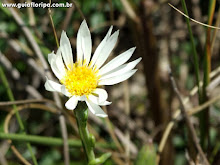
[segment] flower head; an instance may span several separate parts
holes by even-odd
[[[70,110],[74,110],[77,105],[78,101],[85,101],[90,111],[97,116],[103,117],[107,116],[105,112],[99,106],[112,104],[107,101],[108,93],[100,86],[107,85],[113,85],[121,82],[129,78],[138,70],[133,68],[140,62],[141,58],[135,60],[126,64],[125,64],[130,58],[134,52],[135,48],[131,48],[113,59],[109,62],[106,65],[102,66],[105,62],[116,44],[119,33],[119,31],[114,32],[111,36],[112,29],[112,25],[107,33],[105,37],[97,48],[91,59],[91,55],[92,47],[91,35],[85,20],[84,20],[81,25],[77,34],[77,58],[74,64],[73,59],[72,51],[69,39],[64,31],[62,32],[60,42],[60,46],[56,54],[53,52],[48,55],[48,60],[52,70],[58,79],[59,79],[60,83],[55,82],[47,79],[45,86],[46,90],[59,92],[70,98],[65,104],[66,108]]]

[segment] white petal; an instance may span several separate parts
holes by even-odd
[[[82,66],[83,56],[82,43],[82,39],[80,31],[80,29],[77,34],[77,44],[76,42],[77,48],[77,62],[81,64]]]
[[[57,57],[55,56],[61,53],[60,49],[60,47],[57,51],[56,55],[53,50],[49,55],[48,53],[48,60],[50,65],[51,65],[51,61]]]
[[[65,68],[61,54],[61,49],[59,48],[56,55],[56,65],[60,72],[61,72],[62,76],[65,75],[65,71],[66,73]]]
[[[65,73],[65,71],[63,72],[60,70],[59,69],[57,65],[57,61],[56,63],[57,59],[57,55],[55,55],[55,57],[51,59],[51,68],[56,77],[60,80],[61,78],[62,80],[62,78]]]
[[[51,62],[54,57],[55,59],[55,55],[54,51],[49,54],[48,55],[48,61],[51,66]]]
[[[97,106],[99,105],[93,103],[89,100],[87,98],[86,103],[90,111],[97,116],[102,117],[107,117],[107,114],[99,107],[101,106]]]
[[[102,80],[97,84],[99,85],[113,85],[121,82],[131,77],[137,70],[138,69],[133,69],[135,70],[132,70],[122,75],[106,79]]]
[[[54,91],[61,92],[62,85],[51,80],[50,80],[46,77],[47,80],[46,81],[45,85],[44,85],[46,90],[49,91]]]
[[[88,99],[94,103],[95,104],[99,105],[99,97],[95,96],[91,94],[88,96]]]
[[[70,110],[74,110],[76,108],[78,101],[78,97],[77,96],[73,96],[65,103],[65,107]]]
[[[79,62],[83,62],[81,61],[85,60],[86,64],[88,64],[90,60],[91,56],[92,46],[91,35],[89,29],[85,20],[81,23],[77,36],[77,61]],[[84,55],[84,59],[83,58]]]
[[[61,87],[61,93],[68,97],[72,96],[71,93],[70,94],[64,85]]]
[[[100,53],[101,53],[104,46],[105,46],[106,42],[109,38],[111,34],[113,27],[114,26],[111,26],[108,31],[106,35],[99,45],[98,45],[97,49],[96,49],[94,54],[90,63],[90,66],[93,67],[96,61],[100,55]]]
[[[100,80],[101,80],[117,76],[121,75],[131,70],[140,62],[142,58],[141,57],[127,64],[122,65],[115,69],[110,72],[108,72],[99,79]]]
[[[100,53],[99,57],[98,58],[95,63],[95,67],[98,69],[100,68],[109,56],[111,52],[116,44],[118,38],[119,32],[120,31],[116,31],[107,41],[102,50]]]
[[[98,104],[102,106],[110,105],[112,102],[106,101],[105,102]]]
[[[70,69],[71,68],[73,67],[73,58],[72,51],[71,47],[70,42],[66,34],[66,32],[62,31],[60,42],[60,47],[62,54],[66,67]]]
[[[129,60],[133,53],[136,48],[134,47],[135,48],[130,48],[130,49],[124,52],[118,56],[113,59],[100,69],[98,74],[101,75],[102,75],[114,69],[123,64]]]
[[[99,97],[98,96],[99,100],[98,99],[99,103],[101,103],[107,100],[108,96],[107,92],[106,91],[106,90],[99,88],[97,88],[92,92],[98,95]]]
[[[99,101],[99,97],[96,96],[91,94],[92,95],[87,96],[89,97],[87,98],[95,104],[104,106],[105,105],[110,105],[111,103],[111,102],[104,100],[106,101],[101,102]]]
[[[86,101],[87,97],[84,95],[79,97],[79,101]]]
[[[51,68],[53,72],[59,80],[60,79],[65,75],[65,66],[64,66],[62,58],[60,49],[58,49],[57,54],[53,54],[55,53],[53,52],[49,54],[48,55],[48,60],[50,64]]]

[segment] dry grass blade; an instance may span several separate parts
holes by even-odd
[[[213,29],[217,29],[220,30],[220,27],[217,27],[205,24],[206,23],[203,23],[191,18],[185,14],[175,7],[169,3],[167,4],[172,7],[174,9],[185,17],[194,22],[203,26],[208,27]]]
[[[193,115],[203,110],[211,105],[220,99],[220,95],[217,96],[208,101],[197,107],[195,107],[191,109],[190,109],[187,111],[188,115]]]
[[[220,76],[217,77],[212,81],[210,83],[206,88],[206,91],[208,95],[212,92],[210,91],[213,91],[215,87],[216,88],[220,83]]]

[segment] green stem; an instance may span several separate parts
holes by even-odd
[[[7,91],[8,96],[10,101],[15,101],[13,94],[10,88],[9,84],[5,75],[2,67],[0,65],[0,77]],[[17,107],[14,103],[13,105],[13,109],[15,113],[19,126],[22,132],[22,133],[26,134],[25,131],[25,129],[20,116],[17,110]],[[38,165],[35,155],[33,153],[32,148],[30,144],[31,143],[28,143],[26,144],[29,151],[31,155],[32,159],[32,160],[34,163],[34,165]]]
[[[93,135],[89,133],[87,126],[88,114],[88,108],[85,102],[79,102],[78,105],[74,111],[75,116],[76,118],[79,131],[79,132],[83,146],[85,152],[87,156],[88,164],[91,165],[96,165],[104,163],[111,155],[111,153],[106,153],[102,154],[99,158],[95,158],[95,155],[93,150],[95,145],[95,139]]]
[[[63,139],[61,138],[48,137],[33,135],[20,134],[6,133],[1,133],[0,131],[0,139],[8,139],[14,141],[23,142],[27,142],[44,145],[49,146],[62,146],[63,144]],[[72,147],[82,147],[82,144],[80,140],[70,139],[68,141],[68,145]],[[112,149],[116,149],[116,148],[115,144],[103,143],[98,143],[96,144],[98,147]]]
[[[86,102],[80,102],[77,107],[74,111],[75,116],[77,120],[77,124],[78,126],[79,132],[82,142],[83,146],[87,156],[88,162],[95,160],[95,155],[93,150],[95,143],[95,139],[93,135],[89,133],[87,126],[88,113],[88,109],[85,103]]]
[[[93,160],[89,162],[89,165],[96,165],[104,163],[110,156],[111,158],[111,153],[106,153],[104,154],[100,157]]]
[[[192,31],[190,24],[189,18],[185,18],[186,20],[187,25],[190,37],[192,47],[193,51],[193,56],[194,68],[196,76],[196,82],[198,89],[199,102],[201,99],[201,94],[199,82],[200,82],[199,70],[198,55],[196,49],[195,42],[194,44],[194,39]],[[181,0],[182,6],[184,10],[184,12],[187,16],[189,15],[188,12],[186,5],[185,0]]]
[[[18,142],[22,141],[23,142],[29,142],[39,144],[53,146],[62,146],[63,144],[63,140],[60,138],[49,137],[45,137],[33,135],[18,134],[14,134],[10,133],[11,134],[5,133],[0,133],[0,139],[9,139],[13,141],[18,141]],[[80,141],[78,140],[68,140],[68,144],[71,146],[77,147],[81,147],[82,146]]]

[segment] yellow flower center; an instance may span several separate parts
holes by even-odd
[[[67,68],[65,75],[60,81],[67,89],[71,94],[72,95],[80,96],[92,94],[90,93],[94,92],[92,91],[96,89],[98,82],[97,70],[95,71],[91,68],[87,66],[83,65],[84,66],[80,66],[76,64],[74,64],[73,69],[69,70]]]

